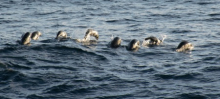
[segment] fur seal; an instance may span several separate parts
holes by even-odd
[[[161,37],[163,38],[161,39],[159,39],[153,36],[151,36],[144,39],[146,40],[144,40],[142,45],[147,46],[159,45],[163,42],[166,37],[166,35],[165,35]]]
[[[85,34],[84,38],[82,39],[76,39],[76,41],[84,43],[82,42],[89,42],[90,40],[90,36],[96,37],[95,38],[97,41],[99,39],[99,35],[98,32],[92,29],[88,29]]]
[[[26,32],[22,37],[21,42],[19,42],[23,45],[25,45],[30,44],[31,38],[31,33],[30,32]]]
[[[126,45],[126,49],[129,50],[133,51],[138,50],[139,47],[140,49],[140,42],[136,39],[134,39],[130,41],[128,45],[127,47]]]
[[[40,38],[38,37],[42,35],[41,32],[37,31],[33,32],[31,35],[31,39],[34,40],[38,40]]]
[[[110,43],[109,46],[112,48],[117,48],[121,46],[121,39],[119,37],[115,37]]]
[[[59,39],[58,40],[62,39],[66,39],[67,37],[67,33],[66,32],[61,30],[60,32],[59,30],[55,39]]]
[[[176,49],[177,52],[180,52],[191,51],[194,47],[192,44],[187,41],[184,41],[180,42],[180,43]]]

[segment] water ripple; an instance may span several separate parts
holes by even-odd
[[[38,99],[64,99],[72,98],[76,99],[93,98],[101,99],[122,98],[132,98],[168,99],[209,98],[214,99],[219,97],[219,72],[219,49],[220,44],[218,38],[220,37],[219,26],[219,9],[220,3],[216,0],[207,1],[201,0],[198,1],[188,0],[183,1],[179,0],[154,1],[146,0],[97,0],[93,1],[89,0],[68,0],[64,1],[54,0],[10,0],[8,1],[1,1],[0,7],[1,13],[0,23],[2,32],[0,34],[0,74],[1,84],[0,98],[11,99],[23,98]],[[159,37],[160,34],[168,35],[162,45],[145,47],[141,46],[139,50],[135,51],[129,51],[125,48],[132,39],[136,39],[141,41],[148,36],[154,36]],[[89,28],[97,30],[99,34],[99,38],[98,42],[88,44],[76,42],[75,38],[83,38],[86,29]],[[32,32],[37,30],[42,32],[42,36],[36,41],[32,40],[29,46],[18,44],[16,41],[21,39],[22,34],[29,31]],[[175,52],[175,49],[182,40],[187,40],[192,43],[195,47],[191,52],[181,53]],[[112,35],[122,38],[121,48],[113,49],[107,46]],[[66,31],[70,37],[74,39],[60,40],[55,40],[56,33],[61,30]]]

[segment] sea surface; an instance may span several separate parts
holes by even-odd
[[[220,16],[220,0],[0,0],[0,99],[220,99]],[[142,42],[145,38],[150,36],[161,37],[162,34],[167,36],[162,45],[151,47],[142,46],[138,51],[127,51],[125,47],[132,39],[136,39]],[[91,28],[99,32],[99,40],[95,43],[89,44],[85,44],[77,42],[73,39],[79,39],[84,37],[86,30]],[[21,39],[22,33],[40,31],[43,35],[36,41],[31,40],[31,45],[21,45],[16,42]],[[174,52],[175,49],[182,40],[186,40],[192,43],[195,47],[191,52],[183,53]],[[112,36],[122,38],[122,47],[115,49],[110,48],[106,45],[111,41]],[[63,41],[58,41],[54,39],[59,30],[66,31],[70,39]]]

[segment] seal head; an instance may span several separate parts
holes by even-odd
[[[135,51],[133,50],[138,50],[139,47],[140,49],[140,43],[137,39],[133,39],[133,41],[132,39],[126,48],[128,50]]]
[[[118,48],[121,44],[121,39],[119,37],[115,37],[110,43],[110,47],[113,48]]]
[[[31,39],[34,40],[38,40],[41,35],[42,35],[41,32],[37,31],[33,32],[31,35]]]
[[[30,44],[31,38],[31,34],[32,33],[28,32],[26,33],[22,36],[21,43],[23,45],[25,45]]]
[[[64,31],[58,31],[56,38],[57,39],[66,39],[67,37],[67,33]]]

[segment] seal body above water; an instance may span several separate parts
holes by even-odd
[[[60,39],[58,40],[62,39],[66,39],[67,37],[67,33],[64,31],[59,31],[57,34],[56,39]]]
[[[144,41],[149,41],[149,45],[158,45],[163,42],[161,41],[163,40],[159,40],[158,38],[152,36],[144,39],[146,40]]]
[[[116,48],[120,47],[121,43],[121,39],[119,37],[115,37],[110,43],[110,47],[112,48]]]
[[[36,31],[32,33],[31,36],[32,40],[38,40],[41,35],[42,35],[41,32],[37,31]]]
[[[166,35],[160,37],[163,37],[161,39],[155,38],[157,37],[152,36],[145,38],[142,45],[145,46],[150,46],[159,45],[163,42],[166,37]]]
[[[28,32],[23,35],[20,43],[23,45],[25,45],[30,44],[31,38],[31,34],[32,33]]]
[[[134,51],[139,49],[140,47],[140,42],[136,39],[132,39],[134,40],[131,40],[126,48],[127,50]]]
[[[180,42],[180,43],[176,49],[177,53],[178,52],[191,51],[194,47],[192,44],[187,41],[184,41]]]
[[[88,42],[93,41],[95,40],[90,40],[90,36],[96,37],[94,38],[97,40],[99,39],[99,35],[98,32],[92,29],[88,29],[85,34],[84,38],[82,39],[76,39],[77,42],[86,43],[90,43]]]
[[[90,36],[94,36],[96,39],[97,41],[99,38],[98,32],[92,29],[88,29],[85,34],[84,39],[86,40],[90,40]]]

